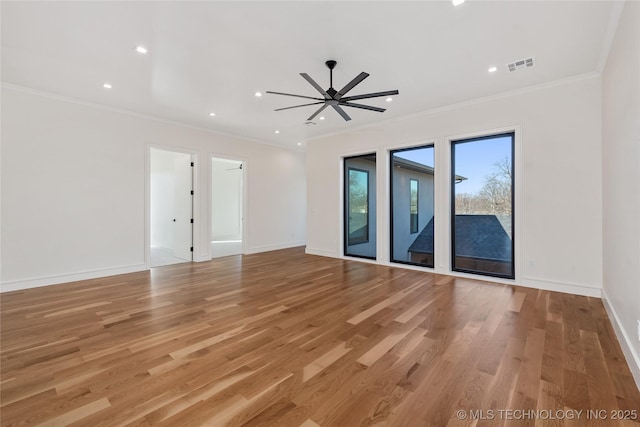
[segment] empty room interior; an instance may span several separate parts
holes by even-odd
[[[640,426],[640,1],[528,1],[439,0],[435,1],[165,1],[125,2],[1,1],[1,50],[0,426],[419,426]]]

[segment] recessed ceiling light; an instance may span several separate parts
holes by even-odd
[[[452,4],[455,6],[458,6],[464,3],[466,1],[464,0],[452,0]]]
[[[104,83],[103,86],[104,89],[112,89],[112,85],[109,83]]]
[[[148,49],[143,46],[139,45],[135,48],[136,52],[137,52],[141,54],[146,54],[148,53]]]
[[[325,118],[326,117],[323,116],[319,117],[319,120],[325,120]]]
[[[279,130],[275,130],[274,132],[275,134],[279,134],[281,132]]]
[[[253,94],[257,97],[261,97],[262,95],[262,93],[258,91]]]
[[[392,102],[393,100],[393,98],[389,97],[387,99],[386,97],[386,102]]]
[[[211,112],[210,111],[209,116],[214,117],[217,115],[215,114],[217,113]]]
[[[298,142],[297,145],[300,146],[302,145],[302,142]]]
[[[490,73],[496,72],[497,71],[497,67],[493,66],[489,68],[488,71]]]

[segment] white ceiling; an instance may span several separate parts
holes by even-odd
[[[457,8],[446,1],[275,2],[271,1],[245,2],[1,2],[2,82],[206,128],[251,139],[297,148],[295,144],[323,135],[473,99],[595,71],[602,55],[606,53],[614,1],[468,1]],[[339,89],[363,70],[371,74],[349,95],[397,89],[401,92],[389,104],[382,98],[360,102],[389,109],[383,113],[346,108],[353,120],[346,123],[333,109],[324,110],[325,120],[311,126],[303,123],[316,110],[314,106],[277,112],[273,109],[305,103],[303,99],[272,95],[255,98],[254,92],[269,90],[312,96],[319,95],[298,73],[306,72],[326,89],[329,85],[326,59],[339,61],[334,73],[334,86]],[[533,56],[536,67],[509,74],[507,63]],[[133,50],[140,43],[150,50],[144,57]],[[104,81],[113,84],[111,91],[102,88]],[[491,74],[486,70],[494,64],[499,70]]]

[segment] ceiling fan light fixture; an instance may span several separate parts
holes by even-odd
[[[256,91],[254,94],[254,96],[259,97],[263,96],[261,95],[263,94],[259,91]]]
[[[333,86],[333,70],[338,63],[334,60],[329,60],[324,63],[330,69],[330,87],[325,90],[314,80],[306,73],[299,74],[319,92],[323,98],[279,92],[269,91],[265,93],[308,99],[315,101],[304,104],[281,108],[274,110],[279,111],[295,108],[314,105],[321,105],[307,120],[309,122],[319,115],[322,111],[328,107],[332,107],[346,122],[352,119],[342,107],[347,107],[363,109],[371,111],[383,112],[387,109],[351,102],[356,100],[390,96],[399,94],[398,90],[387,91],[350,96],[344,96],[370,75],[363,71],[338,91]],[[319,120],[323,120],[322,116]]]

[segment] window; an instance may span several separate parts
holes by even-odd
[[[348,246],[369,242],[369,228],[368,219],[369,215],[368,198],[369,188],[368,184],[369,180],[369,172],[353,168],[349,168],[349,197],[348,201],[349,209],[349,215],[348,222],[349,226],[348,241]]]
[[[344,251],[345,255],[376,259],[376,231],[375,192],[376,158],[374,154],[344,158],[345,182],[345,221]]]
[[[412,179],[410,181],[410,233],[418,233],[418,180]]]
[[[429,146],[418,147],[391,151],[390,183],[391,209],[390,215],[391,221],[391,261],[399,263],[434,267],[434,146]]]
[[[452,141],[452,174],[451,178],[452,198],[452,270],[508,278],[514,278],[514,206],[513,192],[514,186],[513,171],[514,133],[502,134],[462,140]]]

